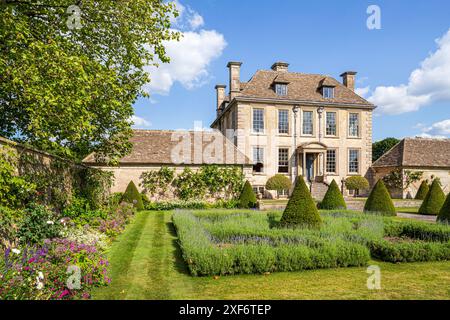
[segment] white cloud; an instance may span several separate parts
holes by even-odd
[[[409,79],[408,84],[404,84],[397,86],[381,86],[376,88],[368,100],[379,107],[378,112],[389,114],[399,114],[416,111],[422,107],[437,101],[450,101],[450,28],[442,38],[436,40],[438,48],[435,52],[430,54],[425,60],[421,62],[420,67],[411,73]]]
[[[367,95],[370,91],[370,86],[365,86],[367,87],[357,88],[355,89],[355,93],[362,97],[366,97]]]
[[[130,120],[133,124],[132,125],[133,128],[147,128],[151,126],[152,125],[151,122],[141,117],[134,115],[130,118]]]
[[[170,64],[161,64],[158,68],[153,66],[147,67],[151,77],[151,81],[147,86],[147,90],[152,94],[160,94],[164,95],[169,93],[172,86],[176,81],[180,82],[186,89],[192,89],[203,85],[209,77],[208,67],[211,61],[219,57],[227,45],[223,35],[213,30],[201,30],[198,32],[191,31],[185,32],[179,42],[173,41],[165,43],[166,51],[171,60]]]
[[[415,136],[418,137],[422,138],[439,139],[447,139],[447,137],[446,136],[438,135],[434,135],[426,133],[422,133],[418,135]]]
[[[204,26],[204,19],[199,13],[189,7],[182,4],[177,0],[173,0],[179,13],[178,17],[172,19],[172,26],[182,33],[181,41],[172,41],[164,43],[167,55],[171,58],[170,63],[159,63],[159,67],[153,66],[146,67],[146,71],[150,72],[151,82],[143,88],[151,94],[167,95],[176,81],[188,89],[192,89],[203,85],[209,80],[210,76],[208,69],[210,63],[221,55],[227,44],[223,35],[214,30],[198,29]]]
[[[448,119],[433,124],[433,125],[424,129],[423,131],[427,133],[441,135],[450,135],[450,119]]]

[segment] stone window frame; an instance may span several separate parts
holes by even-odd
[[[347,119],[347,138],[352,139],[361,139],[361,132],[362,116],[361,111],[348,110]],[[350,135],[350,118],[352,114],[357,114],[358,118],[358,127],[357,129],[358,131],[356,136]]]
[[[339,149],[337,148],[328,148],[325,153],[325,168],[326,174],[331,175],[338,175],[339,169]],[[328,151],[334,151],[335,153],[335,171],[331,172],[332,171],[328,171]]]
[[[361,169],[361,163],[362,165],[361,156],[361,148],[348,148],[347,153],[347,171],[348,175],[360,175]],[[352,172],[350,169],[350,152],[352,151],[357,151],[358,155],[358,168],[357,172]]]
[[[287,96],[288,92],[288,88],[287,84],[283,83],[275,83],[275,93],[279,96]]]
[[[279,135],[288,136],[290,135],[291,126],[290,121],[290,110],[286,108],[281,108],[277,109],[277,130]],[[287,118],[286,116],[287,126],[287,132],[280,132],[280,115],[281,111],[286,112],[287,112]]]
[[[328,99],[334,99],[335,95],[335,88],[330,86],[323,86],[322,89],[322,94],[323,98]],[[326,93],[327,91],[327,95]]]
[[[323,135],[327,138],[338,138],[339,136],[339,115],[339,111],[337,110],[325,109],[324,123],[325,121],[324,128],[325,134]],[[327,134],[327,114],[330,113],[334,113],[335,115],[335,134],[333,135]]]
[[[277,147],[277,173],[280,174],[289,175],[290,173],[290,148],[285,146],[281,146]],[[282,149],[287,150],[287,156],[286,165],[282,167],[287,167],[287,172],[282,172],[278,169],[280,169],[280,150]]]
[[[262,170],[259,172],[252,170],[253,174],[265,174],[265,169],[266,171],[265,164],[265,147],[261,146],[252,146],[252,162],[254,166],[258,163],[261,163],[262,165]],[[256,162],[255,157],[255,149],[259,149],[262,150],[262,161],[258,162]]]
[[[258,107],[253,107],[252,110],[251,118],[252,126],[251,126],[253,135],[254,134],[261,135],[265,134],[266,126],[266,122],[265,124],[266,118],[266,113],[264,108]],[[262,130],[261,132],[255,131],[255,111],[261,111],[262,113]]]
[[[316,135],[316,113],[314,108],[303,108],[301,109],[300,130],[300,136],[305,137],[315,137]],[[311,112],[312,114],[312,134],[305,134],[304,131],[304,113],[307,112]]]

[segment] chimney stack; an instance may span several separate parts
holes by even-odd
[[[277,62],[273,64],[271,68],[273,71],[282,72],[288,72],[288,70],[289,64],[284,62]]]
[[[217,116],[221,113],[220,108],[225,99],[225,93],[226,85],[217,85],[215,86],[217,98],[216,112],[217,110]]]
[[[345,72],[340,75],[343,79],[343,84],[348,88],[353,91],[355,90],[355,74],[356,76],[357,72],[352,71],[349,71]]]
[[[230,103],[240,92],[240,68],[242,64],[241,62],[229,62],[227,66],[229,69],[229,73],[230,87],[229,85],[230,91]]]

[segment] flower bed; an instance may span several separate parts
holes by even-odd
[[[280,212],[263,213],[250,211],[239,211],[233,212],[216,210],[195,212],[179,211],[172,216],[179,238],[179,243],[191,274],[195,276],[260,273],[282,271],[293,271],[310,269],[344,267],[365,265],[371,256],[385,261],[400,262],[450,260],[450,253],[448,239],[450,235],[450,227],[416,222],[399,222],[389,218],[370,215],[336,211],[322,214],[325,223],[320,230],[275,228],[280,218]],[[388,236],[399,237],[402,241],[389,241],[384,238]]]

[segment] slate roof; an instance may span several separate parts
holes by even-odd
[[[450,168],[450,139],[410,138],[405,138],[372,164],[373,167],[429,167]]]
[[[258,70],[255,74],[245,85],[241,90],[238,96],[245,97],[265,98],[283,100],[295,100],[330,103],[359,105],[369,107],[375,107],[371,103],[364,99],[335,79],[327,75],[311,74],[278,71]],[[285,96],[278,96],[273,88],[273,84],[276,79],[283,79],[283,81],[289,82],[288,87],[288,94]],[[323,97],[320,88],[324,83],[331,86],[335,86],[335,95],[333,99],[328,99]]]
[[[197,136],[194,138],[194,131],[153,130],[133,130],[134,134],[130,140],[133,146],[131,153],[119,160],[119,165],[156,164],[164,165],[183,164],[234,164],[238,165],[251,164],[250,160],[238,150],[232,142],[226,138],[218,131],[204,131],[196,132]],[[173,161],[172,157],[172,153],[175,147],[179,147],[182,136],[192,143],[187,145],[191,154],[183,155],[183,159],[179,160]],[[203,152],[211,144],[217,139],[222,139],[221,144],[223,147],[222,151],[218,150],[217,155],[214,151],[208,152]],[[83,163],[89,165],[102,165],[96,162],[94,152],[83,159]],[[200,148],[200,152],[194,151],[194,140],[198,138],[202,144]],[[209,158],[203,156],[204,154],[212,156]],[[183,163],[177,163],[178,161]]]

